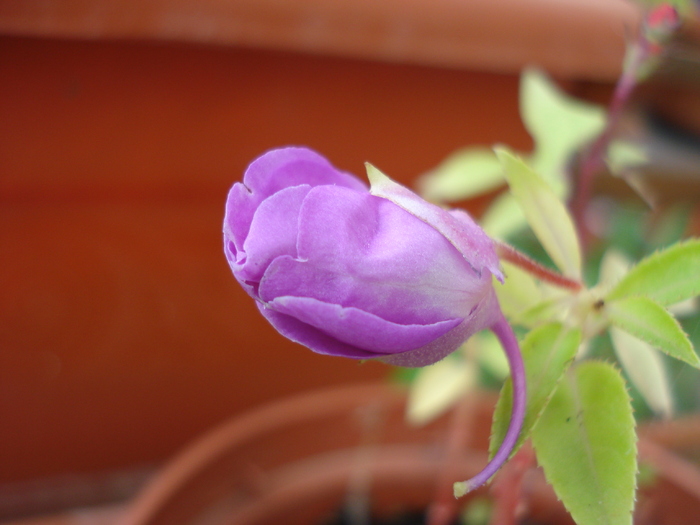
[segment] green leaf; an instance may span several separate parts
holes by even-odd
[[[527,222],[523,213],[518,203],[511,193],[504,193],[495,198],[480,220],[482,227],[490,237],[496,238],[504,240],[523,229],[527,226]]]
[[[675,318],[659,304],[647,297],[637,296],[606,302],[605,307],[605,314],[612,325],[623,330],[675,358],[683,361],[695,367],[700,369],[700,360],[693,350],[692,344]]]
[[[513,454],[529,436],[554,392],[558,383],[575,356],[581,341],[581,333],[578,329],[571,330],[558,323],[553,323],[533,329],[522,342],[521,349],[526,371],[527,399],[525,420]],[[506,433],[512,409],[512,382],[510,378],[504,384],[494,412],[490,444],[490,457],[496,453]]]
[[[506,150],[498,148],[496,153],[504,168],[505,175],[512,193],[517,200],[529,223],[534,233],[556,265],[568,276],[579,279],[581,275],[581,255],[577,236],[572,219],[563,203],[540,177],[521,160]]]
[[[637,168],[648,163],[648,155],[645,150],[641,145],[628,141],[618,140],[611,143],[608,149],[606,163],[613,174],[619,175],[631,168]]]
[[[632,383],[639,392],[649,407],[656,413],[663,416],[670,417],[673,412],[673,405],[671,389],[665,369],[664,363],[659,353],[647,343],[615,327],[610,327],[610,334],[616,355],[625,372]]]
[[[636,295],[641,295],[649,297],[663,306],[667,306],[695,296],[700,294],[700,239],[692,239],[685,242],[676,244],[662,251],[657,252],[639,262],[610,292],[607,297],[608,301]]]
[[[635,491],[635,477],[637,470],[635,424],[630,400],[620,373],[611,364],[589,361],[572,368],[562,381],[533,431],[532,437],[538,461],[544,470],[547,479],[578,525],[631,525]]]
[[[408,421],[412,424],[418,426],[428,423],[448,409],[476,385],[477,373],[475,364],[471,361],[454,356],[450,356],[432,365],[421,368],[410,388],[406,416]]]
[[[501,165],[492,150],[484,148],[465,148],[454,153],[448,157],[436,168],[419,179],[417,184],[422,196],[428,200],[442,202],[452,202],[469,198],[496,189],[505,183]]]
[[[494,277],[494,286],[502,311],[507,318],[512,320],[516,319],[523,312],[537,305],[543,299],[543,294],[533,275],[517,266],[506,261],[501,261],[501,266],[505,276],[505,280],[501,285]]]
[[[546,75],[536,69],[526,69],[521,76],[520,100],[521,116],[536,145],[532,161],[532,165],[548,183],[552,185],[556,194],[563,197],[567,195],[564,171],[569,159],[574,153],[601,133],[605,124],[605,111],[602,107],[577,100],[565,94],[552,83]]]

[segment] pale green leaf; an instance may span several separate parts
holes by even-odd
[[[500,163],[491,149],[481,148],[465,148],[454,153],[448,157],[436,168],[426,174],[417,181],[417,186],[422,196],[428,200],[440,202],[451,202],[466,199],[495,189],[505,184]]]
[[[611,327],[610,333],[617,358],[632,383],[639,392],[649,407],[657,414],[668,417],[673,414],[673,404],[671,390],[663,361],[658,352],[645,342],[615,327]]]
[[[634,296],[606,302],[605,307],[605,313],[607,318],[612,325],[623,330],[675,358],[683,361],[695,367],[700,369],[700,360],[693,350],[692,344],[674,317],[660,305],[648,297]]]
[[[527,399],[525,420],[513,454],[529,436],[554,392],[559,381],[576,354],[581,338],[581,333],[578,329],[570,330],[558,323],[553,323],[533,329],[522,342],[521,349],[526,371]],[[490,456],[492,457],[500,446],[508,428],[512,406],[512,382],[510,377],[503,386],[494,412],[490,444]]]
[[[603,255],[600,265],[599,286],[605,289],[610,289],[620,281],[627,273],[631,265],[629,258],[625,254],[614,247],[610,247]]]
[[[695,314],[698,310],[698,302],[696,297],[694,297],[672,305],[668,307],[669,312],[677,318],[683,318],[691,316]]]
[[[526,327],[532,327],[540,325],[544,322],[562,319],[568,311],[563,310],[560,298],[556,297],[552,297],[543,300],[534,306],[522,312],[516,317],[513,318],[513,322]]]
[[[511,235],[523,229],[527,226],[526,218],[516,200],[511,193],[503,193],[496,198],[485,212],[480,221],[483,229],[490,237],[505,240]]]
[[[420,370],[411,385],[408,399],[406,416],[408,421],[414,425],[423,425],[442,414],[476,385],[477,374],[475,363],[455,356],[446,358],[430,366],[425,367]]]
[[[556,194],[562,197],[567,195],[564,171],[569,159],[574,153],[601,133],[605,124],[605,110],[601,107],[575,99],[565,94],[552,83],[546,75],[536,69],[526,69],[521,76],[520,100],[521,116],[526,127],[535,141],[535,149],[532,160],[532,165],[553,188]]]
[[[644,259],[633,268],[611,291],[607,296],[607,300],[614,300],[635,295],[643,295],[651,298],[660,304],[666,306],[680,302],[700,294],[700,239],[692,239],[685,242],[675,244],[665,250],[657,252]]]
[[[641,145],[628,141],[618,140],[611,143],[608,149],[606,163],[613,174],[618,175],[631,168],[637,168],[644,165],[648,162],[648,155]]]
[[[504,149],[497,149],[496,153],[504,168],[504,172],[510,188],[511,192],[517,200],[533,231],[553,261],[562,271],[567,276],[579,279],[581,275],[581,254],[577,236],[573,221],[562,201],[558,198],[547,184],[531,169],[523,161]]]
[[[482,331],[469,339],[465,345],[468,350],[473,345],[476,358],[480,367],[497,379],[504,380],[509,374],[510,370],[508,360],[499,341],[492,331]]]
[[[623,378],[613,366],[606,363],[589,361],[573,367],[561,382],[532,433],[532,437],[538,461],[545,473],[547,479],[578,525],[631,525],[635,491],[635,478],[637,470],[635,424],[630,401]]]
[[[541,290],[532,274],[506,261],[501,261],[501,265],[505,276],[505,280],[501,285],[494,277],[494,288],[496,292],[499,303],[504,314],[508,319],[514,320],[525,311],[533,307],[541,301],[543,297]]]

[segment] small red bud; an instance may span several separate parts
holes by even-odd
[[[649,12],[645,18],[643,29],[645,36],[650,43],[655,44],[660,44],[666,42],[671,36],[681,25],[681,19],[677,10],[670,4],[665,3],[656,7]]]

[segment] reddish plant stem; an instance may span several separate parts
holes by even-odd
[[[634,89],[642,77],[644,68],[651,68],[652,60],[660,56],[662,49],[661,44],[668,40],[679,25],[680,21],[678,14],[670,4],[661,4],[648,13],[643,22],[637,39],[629,49],[621,75],[617,83],[608,109],[606,123],[602,132],[582,156],[578,164],[577,186],[572,203],[572,209],[584,249],[588,243],[590,235],[585,225],[585,211],[591,196],[594,176],[605,166],[605,155],[618,125],[624,108],[628,102]]]
[[[433,501],[428,509],[426,525],[447,525],[453,520],[459,511],[458,501],[453,497],[453,481],[459,477],[460,473],[456,472],[454,466],[458,457],[469,437],[474,408],[472,398],[468,397],[458,403],[453,412],[448,429],[447,442],[445,446],[445,453],[436,487],[436,491]]]
[[[505,467],[495,482],[491,491],[495,502],[493,513],[490,520],[490,525],[517,525],[519,518],[518,514],[522,503],[522,489],[523,479],[527,471],[535,465],[535,456],[533,448],[525,444],[516,454]]]
[[[509,245],[499,241],[494,241],[495,250],[499,258],[511,263],[521,268],[541,280],[559,287],[565,288],[574,291],[580,291],[583,287],[582,282],[566,277],[543,266],[516,249]]]
[[[635,48],[631,52],[631,58],[617,83],[608,109],[606,125],[601,133],[588,149],[584,153],[578,165],[577,186],[572,203],[572,209],[575,221],[578,227],[582,244],[586,246],[590,235],[585,225],[585,211],[591,196],[594,176],[605,166],[605,155],[618,125],[624,108],[637,82],[637,72],[642,64],[648,57],[646,39],[641,35],[639,39],[635,44]]]

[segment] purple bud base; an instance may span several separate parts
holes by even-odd
[[[526,405],[526,381],[524,365],[516,337],[511,327],[501,312],[494,325],[489,327],[499,340],[507,357],[511,373],[513,388],[512,412],[508,430],[500,447],[492,459],[480,473],[468,480],[454,484],[454,496],[458,498],[486,483],[501,467],[509,458],[517,442],[524,421]]]

